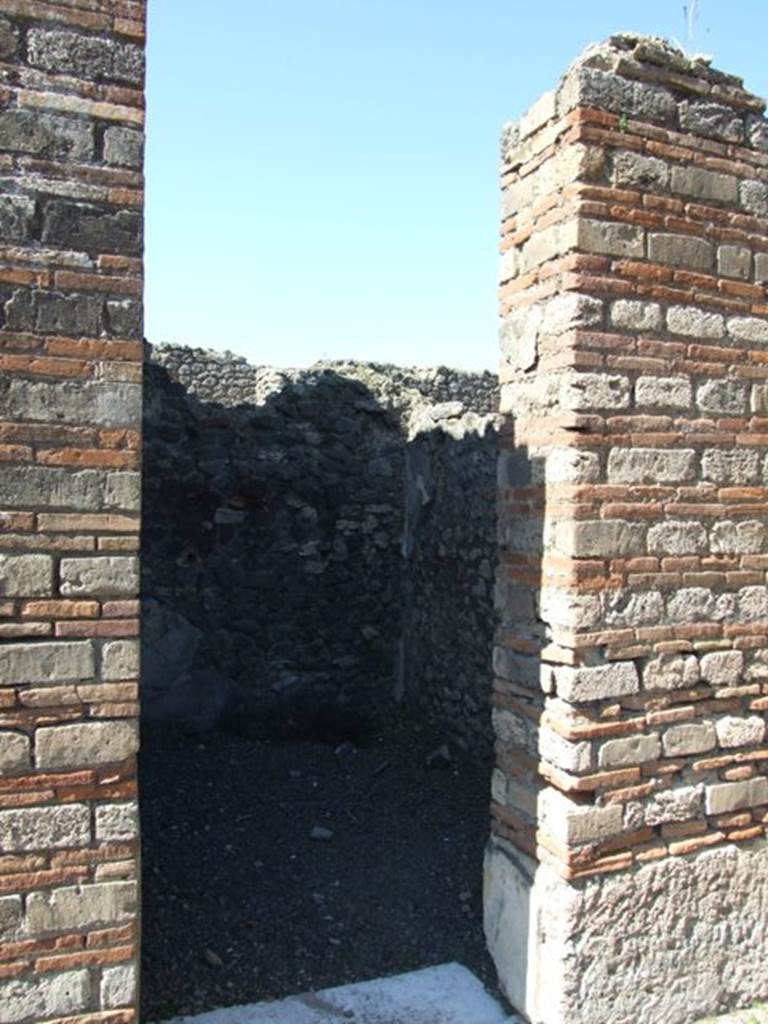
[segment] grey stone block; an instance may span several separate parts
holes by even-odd
[[[645,547],[645,528],[643,524],[616,520],[578,520],[559,524],[557,532],[557,545],[562,552],[578,558],[593,557],[616,558],[644,553]]]
[[[610,310],[610,319],[613,326],[623,329],[641,332],[651,331],[656,332],[661,330],[663,326],[663,317],[661,306],[657,303],[622,299],[612,303]]]
[[[5,60],[13,57],[16,53],[19,41],[19,33],[15,26],[7,18],[0,18],[0,59]]]
[[[53,561],[50,556],[41,554],[19,555],[8,555],[0,554],[0,597],[25,597],[46,596],[52,594],[53,574]]]
[[[137,169],[141,169],[144,157],[144,137],[142,132],[132,129],[120,127],[111,127],[106,130],[104,138],[104,152],[105,160],[109,165]]]
[[[574,668],[569,666],[555,668],[555,676],[558,696],[573,703],[586,702],[630,694],[638,692],[640,686],[637,668],[633,662],[615,662],[604,666]]]
[[[24,110],[7,110],[0,112],[0,150],[5,151],[24,153],[52,160],[70,160],[82,162],[92,159],[94,151],[94,129],[92,123],[77,118]]]
[[[20,242],[26,242],[30,239],[35,211],[35,201],[27,196],[0,195],[0,241],[5,243]]]
[[[139,660],[140,649],[138,640],[115,640],[105,644],[102,651],[102,658],[101,675],[104,680],[132,680],[138,678],[139,672]]]
[[[0,392],[5,416],[10,419],[67,424],[86,424],[102,427],[126,427],[137,428],[141,421],[141,385],[117,382],[24,380],[12,378],[0,383]]]
[[[5,305],[7,327],[21,331],[36,331],[74,336],[98,336],[101,332],[104,302],[100,297],[85,295],[68,295],[52,292],[17,289]]]
[[[748,212],[760,217],[764,217],[768,216],[768,184],[764,182],[755,180],[751,181],[742,181],[739,191],[741,206]]]
[[[713,247],[711,243],[703,239],[689,236],[661,233],[650,233],[648,237],[648,256],[651,261],[675,267],[685,268],[704,271],[713,269]]]
[[[717,266],[719,274],[725,276],[746,281],[751,280],[752,268],[752,255],[751,250],[740,246],[732,245],[720,245],[717,251]]]
[[[768,321],[757,317],[733,317],[728,320],[728,333],[737,340],[758,344],[768,344]]]
[[[91,841],[90,808],[83,804],[64,804],[33,808],[23,808],[0,811],[0,847],[4,853],[21,853],[39,850],[43,852],[52,849],[87,847]]]
[[[707,532],[701,523],[695,522],[670,520],[655,525],[648,530],[648,553],[674,556],[678,556],[701,553],[706,551],[708,546],[708,539]]]
[[[29,32],[27,42],[29,64],[49,71],[64,73],[91,80],[112,79],[138,85],[142,83],[144,72],[144,60],[142,48],[133,44],[119,42],[114,39],[57,29],[35,28]]]
[[[735,176],[711,171],[696,167],[674,166],[672,172],[672,191],[703,200],[711,200],[731,204],[738,202],[738,180]]]
[[[714,749],[717,745],[717,735],[713,724],[708,723],[684,723],[672,726],[664,732],[662,740],[665,756],[670,757],[680,757],[707,752]]]
[[[124,299],[120,300],[108,300],[106,304],[109,331],[114,337],[139,340],[143,337],[143,307],[141,302],[131,299]]]
[[[601,744],[599,751],[599,766],[604,769],[611,769],[651,762],[657,760],[661,753],[661,744],[658,734],[638,735],[609,740]]]
[[[139,825],[138,806],[135,801],[99,805],[95,812],[96,839],[101,842],[125,842],[136,838],[139,833]]]
[[[39,728],[35,735],[35,758],[38,768],[59,769],[82,768],[94,765],[118,763],[133,755],[138,749],[137,723],[133,721],[107,721],[70,724]]]
[[[86,1010],[90,1004],[91,984],[89,974],[85,969],[54,974],[40,974],[30,978],[0,981],[0,1005],[3,1009],[3,1024],[35,1024],[39,1021],[68,1016]]]
[[[701,814],[704,791],[703,785],[680,787],[656,793],[648,803],[645,810],[645,820],[647,825],[652,826],[673,822],[687,821],[698,818]]]
[[[31,747],[29,737],[21,733],[15,733],[4,731],[0,734],[0,775],[14,774],[28,769],[31,763],[30,758]],[[0,934],[2,934],[2,903],[0,899]]]
[[[82,511],[95,511],[102,507],[107,476],[100,470],[87,470],[71,473],[64,469],[56,467],[28,466],[11,466],[4,467],[0,477],[0,503],[7,508],[59,508]]]
[[[765,737],[766,729],[766,722],[761,716],[754,715],[745,717],[735,716],[725,716],[716,722],[717,739],[721,747],[728,749],[761,745]]]
[[[748,400],[747,386],[735,381],[724,379],[715,379],[698,386],[696,393],[696,404],[703,412],[727,415],[739,416],[747,412]]]
[[[139,577],[138,572],[138,558],[130,556],[95,556],[97,557],[64,558],[60,564],[60,592],[65,597],[98,597],[125,596],[132,597],[138,594]]]
[[[6,939],[14,935],[20,927],[22,919],[23,909],[21,897],[17,895],[0,897],[0,938]]]
[[[137,967],[133,964],[124,964],[102,970],[100,993],[102,1006],[109,1009],[130,1006],[135,1001],[137,990]]]
[[[661,189],[666,190],[669,184],[670,168],[666,161],[656,158],[647,156],[628,150],[622,150],[615,153],[613,159],[613,181],[616,186],[624,186],[632,188]]]
[[[612,483],[662,484],[683,482],[694,478],[696,469],[696,451],[687,449],[676,449],[624,448],[617,447],[610,450],[608,462],[608,480]]]
[[[733,108],[710,102],[691,101],[681,103],[679,107],[680,126],[685,131],[731,143],[741,143],[744,139],[745,130],[743,118]]]
[[[112,253],[135,256],[141,254],[143,243],[142,217],[139,213],[123,210],[108,212],[90,205],[62,200],[55,200],[46,205],[43,218],[42,238],[43,242],[64,248],[85,251],[91,254]]]
[[[762,777],[744,781],[715,784],[706,787],[706,814],[711,815],[725,814],[738,810],[768,804],[768,778]]]
[[[702,472],[703,478],[717,483],[741,485],[756,482],[758,478],[759,457],[757,452],[749,451],[709,449],[702,454]]]
[[[578,244],[580,248],[590,253],[640,258],[644,255],[645,235],[644,229],[634,225],[618,222],[590,220],[582,217],[578,223]]]
[[[720,314],[708,312],[692,306],[671,306],[667,312],[667,322],[668,328],[671,332],[696,338],[700,340],[722,338],[725,333],[725,318]]]
[[[690,379],[686,377],[654,377],[640,376],[635,383],[635,396],[638,407],[642,407],[658,409],[665,408],[680,410],[690,408],[692,401],[692,389]]]
[[[134,881],[118,881],[57,888],[47,892],[32,892],[27,899],[27,925],[33,933],[82,929],[114,925],[134,918],[137,906],[137,887]]]
[[[53,684],[91,680],[94,675],[94,661],[92,641],[48,641],[41,643],[12,643],[0,647],[0,685]]]

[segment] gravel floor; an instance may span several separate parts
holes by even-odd
[[[156,1021],[226,1005],[259,1001],[455,960],[467,966],[492,989],[495,975],[483,944],[481,907],[482,853],[488,830],[489,769],[456,755],[427,761],[443,740],[429,728],[394,716],[354,749],[309,741],[270,742],[222,732],[199,740],[162,730],[144,730],[140,769],[143,840],[143,926],[142,1021]],[[331,830],[330,838],[312,838],[313,829]]]

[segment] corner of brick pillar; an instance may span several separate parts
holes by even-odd
[[[498,761],[493,780],[493,831],[486,856],[486,934],[504,991],[533,1024],[615,1024],[633,1021],[684,1024],[767,997],[768,947],[768,743],[765,736],[768,705],[768,462],[768,133],[763,101],[744,91],[741,81],[656,40],[623,35],[591,48],[570,68],[556,92],[545,95],[504,137],[501,287],[502,407],[508,418],[499,459],[500,543],[494,714]]]

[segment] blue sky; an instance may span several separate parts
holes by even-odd
[[[153,342],[168,341],[241,353],[256,363],[301,366],[321,358],[359,358],[413,365],[443,364],[473,368],[496,366],[497,142],[502,122],[515,118],[558,79],[583,46],[624,28],[675,38],[697,52],[713,53],[717,67],[742,75],[752,91],[768,94],[768,4],[763,0],[701,0],[692,41],[680,1],[524,0],[149,0],[146,336]]]

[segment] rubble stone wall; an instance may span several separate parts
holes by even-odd
[[[5,0],[0,13],[0,458],[0,1020],[14,1024],[66,1019],[69,1024],[130,1024],[137,1020],[138,816],[136,798],[140,472],[141,431],[144,4],[133,0]]]
[[[144,451],[145,476],[142,581],[144,628],[143,714],[204,730],[227,716],[257,717],[277,705],[305,707],[326,702],[370,705],[405,697],[421,705],[468,746],[476,734],[489,739],[492,562],[495,556],[495,435],[492,428],[499,387],[495,376],[442,369],[418,370],[366,363],[329,363],[298,371],[259,367],[233,355],[166,345],[153,348],[146,375]],[[418,488],[418,516],[409,500]]]
[[[499,762],[493,781],[493,837],[487,854],[486,929],[505,989],[535,1024],[617,1024],[645,1018],[681,1024],[765,997],[768,788],[768,588],[768,485],[766,396],[768,381],[768,133],[763,101],[745,92],[741,82],[660,42],[625,35],[588,50],[560,83],[505,133],[503,145],[502,412],[515,418],[502,428],[499,607],[494,714]]]

